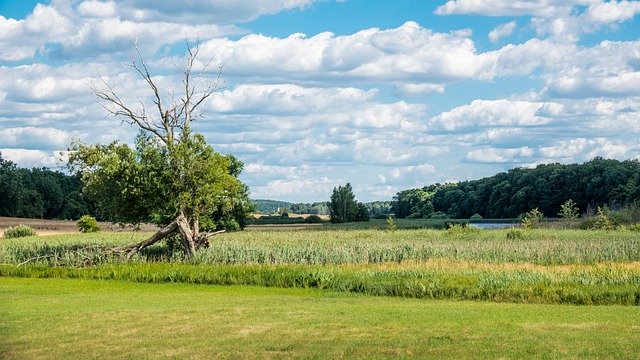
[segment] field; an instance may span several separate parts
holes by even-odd
[[[0,345],[8,348],[8,358],[102,357],[117,351],[127,358],[198,358],[385,357],[503,357],[636,358],[640,347],[640,233],[633,231],[542,230],[483,230],[459,228],[448,230],[402,230],[342,229],[325,227],[278,231],[259,229],[215,236],[210,247],[189,260],[173,255],[165,245],[153,247],[128,260],[112,254],[109,248],[138,241],[150,234],[143,232],[103,232],[92,234],[69,234],[0,240],[0,316],[10,320],[0,326]]]
[[[119,358],[373,358],[395,357],[458,358],[636,358],[640,348],[640,313],[637,309],[619,306],[584,307],[574,306],[510,304],[423,300],[386,297],[376,297],[303,289],[282,289],[234,286],[228,287],[178,284],[140,284],[128,282],[46,279],[22,279],[0,278],[0,317],[0,349],[5,359],[112,358],[116,353]]]

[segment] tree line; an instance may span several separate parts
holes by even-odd
[[[580,213],[594,211],[599,206],[607,205],[614,208],[634,203],[640,198],[640,162],[636,160],[621,161],[597,157],[582,164],[543,164],[531,169],[517,168],[481,179],[454,183],[429,185],[422,188],[399,191],[392,201],[392,210],[397,218],[427,218],[432,217],[469,218],[475,215],[487,218],[515,218],[535,208],[548,216],[556,216],[567,200],[572,199]]]
[[[81,180],[78,175],[68,175],[58,171],[54,171],[44,168],[35,168],[31,169],[21,168],[11,161],[3,159],[0,152],[0,216],[9,217],[37,218],[46,219],[77,219],[86,214],[95,214],[93,203],[83,195]]]

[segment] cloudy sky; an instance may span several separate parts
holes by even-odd
[[[222,66],[225,85],[206,106],[196,127],[219,152],[234,154],[246,163],[242,179],[251,187],[252,197],[301,202],[326,201],[334,187],[351,181],[359,201],[389,200],[397,191],[435,183],[479,178],[512,168],[552,162],[582,162],[597,156],[620,159],[640,158],[640,1],[564,0],[339,0],[192,0],[188,1],[106,0],[0,0],[0,153],[23,167],[44,166],[63,169],[59,154],[75,137],[94,144],[118,140],[130,143],[138,131],[109,116],[87,89],[101,77],[113,85],[118,93],[133,104],[149,95],[143,83],[124,64],[130,59],[131,39],[136,39],[159,84],[167,91],[179,83],[173,67],[183,59],[185,39],[201,39],[200,58]]]

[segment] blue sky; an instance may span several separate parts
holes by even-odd
[[[186,3],[143,0],[86,0],[16,1],[0,0],[0,151],[3,157],[26,167],[43,166],[62,169],[65,149],[73,139],[104,143],[115,140],[130,143],[138,130],[111,118],[87,90],[104,78],[130,103],[148,99],[149,91],[124,64],[130,59],[130,40],[136,37],[158,83],[167,90],[179,84],[173,65],[181,59],[185,39],[201,38],[200,55],[224,66],[225,85],[206,106],[196,126],[220,152],[234,154],[246,163],[242,179],[250,186],[253,197],[305,202],[325,201],[334,187],[351,181],[359,201],[388,200],[398,191],[430,184],[478,178],[516,167],[530,167],[549,162],[582,162],[597,156],[621,159],[640,158],[640,1],[566,0],[463,0],[441,1],[395,0],[273,0],[253,1],[193,0]]]

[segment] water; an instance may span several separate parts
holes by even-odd
[[[519,226],[519,224],[517,223],[474,223],[468,225],[474,227],[481,229],[494,229],[511,228]]]

